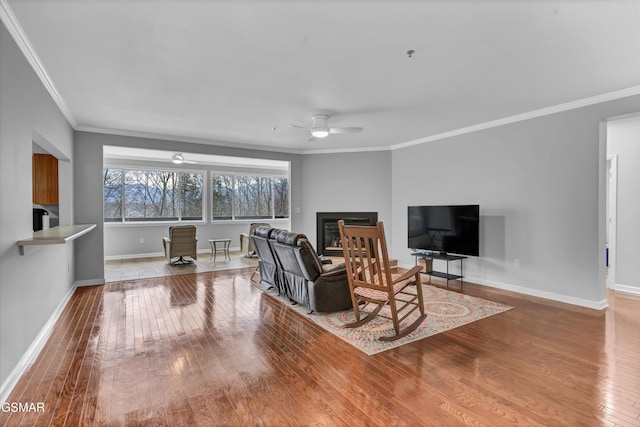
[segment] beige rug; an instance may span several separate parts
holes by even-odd
[[[378,337],[385,335],[394,335],[392,321],[379,316],[359,328],[344,328],[343,325],[355,321],[355,317],[352,310],[334,313],[319,313],[307,314],[309,308],[298,305],[293,305],[285,299],[280,297],[273,291],[263,290],[266,294],[307,318],[367,354],[371,355],[437,334],[494,315],[510,310],[513,307],[498,303],[423,284],[423,293],[427,317],[415,331],[405,337],[392,342],[379,341]],[[409,323],[418,315],[414,312],[405,322]]]

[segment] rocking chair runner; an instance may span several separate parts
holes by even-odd
[[[403,274],[391,274],[384,231],[383,222],[377,222],[376,227],[366,226],[345,225],[344,220],[338,222],[356,322],[344,325],[347,329],[361,326],[376,317],[385,305],[389,306],[396,335],[378,337],[382,341],[392,341],[407,335],[416,329],[426,317],[420,275],[421,267],[417,266]],[[401,322],[418,308],[420,315],[411,323],[400,330]],[[374,304],[378,306],[374,309],[361,319],[361,311],[369,304]],[[408,291],[410,287],[415,287],[415,293]],[[364,302],[364,306],[359,305]]]

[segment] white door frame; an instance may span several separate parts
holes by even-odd
[[[607,176],[608,208],[609,216],[606,220],[609,231],[609,259],[608,278],[607,282],[610,289],[616,289],[616,271],[617,263],[616,261],[617,237],[617,168],[618,156],[615,154],[611,155],[607,155]]]

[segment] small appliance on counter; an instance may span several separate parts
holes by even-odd
[[[47,210],[40,208],[33,208],[33,232],[37,231],[50,228],[50,223],[49,213]]]

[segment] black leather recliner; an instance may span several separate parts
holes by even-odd
[[[320,259],[304,234],[294,233],[285,230],[277,229],[262,230],[258,228],[254,233],[254,240],[259,257],[263,251],[265,236],[271,250],[271,254],[276,263],[276,282],[278,282],[280,295],[284,296],[295,302],[306,306],[315,312],[333,312],[349,309],[352,305],[347,275],[344,263],[336,264],[330,264],[330,260],[325,261]],[[268,253],[265,266],[269,265],[270,259]]]
[[[284,295],[283,292],[277,269],[277,262],[268,241],[274,229],[270,227],[262,226],[256,228],[251,236],[250,236],[253,241],[254,249],[259,259],[259,269],[261,281],[276,289],[280,295]]]
[[[288,298],[317,312],[333,312],[349,309],[352,305],[347,275],[344,263],[334,265],[323,263],[304,234],[293,233],[285,230],[276,230],[271,235],[269,242],[276,259],[280,276],[285,293]]]

